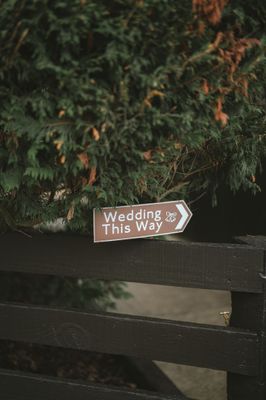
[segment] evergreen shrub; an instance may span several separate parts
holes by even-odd
[[[76,232],[89,232],[91,228],[91,208],[181,198],[193,201],[207,191],[214,191],[224,181],[233,191],[243,188],[257,191],[256,176],[266,151],[265,128],[265,41],[266,5],[262,0],[31,0],[4,0],[0,4],[0,216],[2,227],[21,230],[61,218]]]

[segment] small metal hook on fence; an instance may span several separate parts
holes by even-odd
[[[231,313],[228,311],[224,311],[219,313],[222,317],[223,316],[225,323],[226,326],[229,326],[230,318]]]
[[[262,274],[264,273],[259,273],[259,275],[262,279],[266,280],[266,275]]]

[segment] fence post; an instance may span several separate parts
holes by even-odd
[[[230,326],[233,327],[252,330],[257,332],[259,337],[259,369],[258,376],[251,377],[232,373],[227,373],[227,388],[228,400],[266,400],[266,279],[264,279],[263,292],[262,294],[256,294],[232,292],[231,294],[232,304],[232,314],[230,320]],[[246,237],[241,239],[242,242],[257,247],[264,249],[264,271],[263,275],[266,276],[266,265],[265,261],[266,247],[266,238]]]

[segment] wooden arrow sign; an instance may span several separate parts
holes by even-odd
[[[178,201],[174,201],[159,203],[142,204],[129,206],[120,206],[115,208],[107,207],[97,210],[93,209],[94,231],[94,242],[102,242],[111,241],[132,239],[170,234],[183,232],[193,214],[183,200]]]

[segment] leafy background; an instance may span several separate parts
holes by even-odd
[[[22,229],[62,218],[73,231],[91,232],[91,208],[97,207],[184,198],[192,204],[205,193],[211,191],[213,203],[217,202],[216,191],[223,183],[235,192],[242,188],[256,192],[260,189],[256,178],[266,151],[265,118],[265,38],[266,6],[263,0],[89,0],[30,0],[5,0],[0,3],[0,207],[1,229]]]

